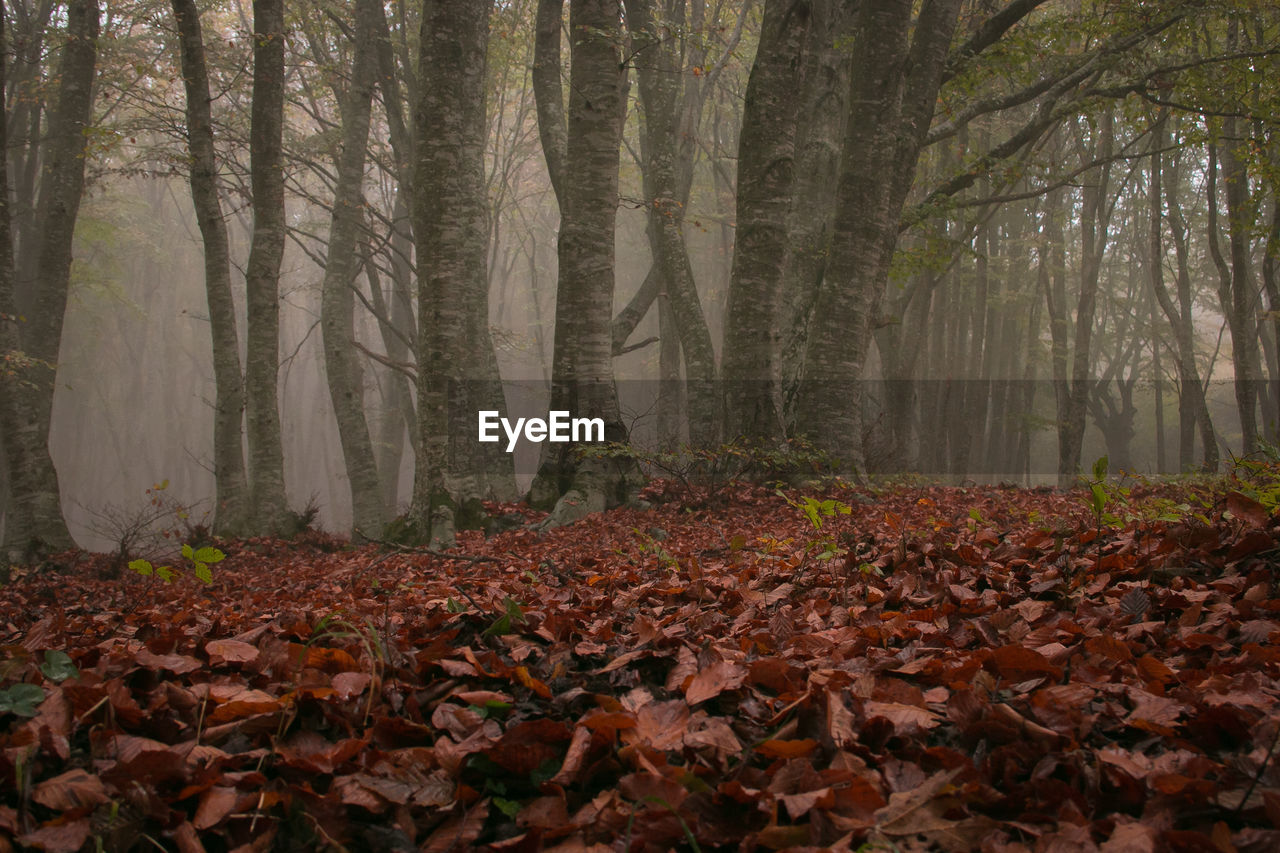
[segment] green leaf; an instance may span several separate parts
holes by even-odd
[[[1103,455],[1094,462],[1092,472],[1094,481],[1102,481],[1106,479],[1108,472],[1109,460],[1107,455]]]
[[[148,576],[152,575],[154,571],[151,563],[144,559],[136,559],[128,562],[128,568],[143,576]]]
[[[177,575],[171,566],[163,566],[156,569],[155,570],[156,575],[167,582],[172,582]]]
[[[207,585],[212,584],[212,575],[209,566],[202,562],[196,562],[194,570],[194,573],[197,578]]]
[[[505,635],[511,633],[511,629],[510,625],[511,621],[509,616],[504,614],[485,630],[482,632],[482,636],[486,636]]]
[[[36,685],[24,683],[19,683],[0,691],[0,713],[13,713],[20,716],[31,717],[36,716],[38,705],[46,698],[43,689]]]
[[[184,559],[191,560],[195,560],[194,552],[189,544],[184,544],[182,547],[181,552]]]
[[[514,818],[519,812],[521,807],[520,803],[495,796],[491,800],[496,807],[510,818]]]
[[[982,516],[980,511],[976,507],[970,509],[968,514],[970,518],[976,522],[981,523],[982,521]]]
[[[221,551],[215,547],[206,546],[199,549],[195,552],[194,560],[201,563],[212,564],[222,561],[226,555]]]
[[[1108,497],[1103,487],[1098,483],[1091,484],[1091,495],[1092,499],[1091,504],[1095,515],[1101,515],[1108,503]]]
[[[39,667],[42,674],[50,680],[59,683],[68,679],[80,677],[80,672],[71,659],[63,650],[49,650],[44,653],[44,660]]]
[[[508,596],[504,601],[506,608],[506,616],[512,621],[516,623],[523,624],[525,620],[521,604],[516,600]]]
[[[450,613],[461,613],[465,611],[465,607],[453,598],[449,597],[446,603],[446,611]]]

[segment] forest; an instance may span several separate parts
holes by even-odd
[[[690,456],[728,446],[795,447],[846,478],[915,473],[940,481],[1068,485],[1103,454],[1115,470],[1155,474],[1224,471],[1231,458],[1274,447],[1278,417],[1280,195],[1275,191],[1276,17],[1266,2],[779,3],[687,1],[581,4],[519,0],[500,3],[296,6],[10,3],[5,10],[8,227],[0,297],[3,363],[0,494],[6,551],[110,546],[152,506],[150,488],[218,533],[278,533],[308,514],[328,530],[380,538],[391,520],[438,544],[479,520],[478,500],[526,497],[542,508],[574,489],[594,508],[624,504],[636,478],[552,445],[521,441],[514,454],[476,441],[478,411],[603,419],[608,440],[644,455]]]
[[[1280,848],[1280,586],[1280,10],[1266,0],[259,0],[0,0],[0,790],[0,849],[101,850],[1270,850]]]

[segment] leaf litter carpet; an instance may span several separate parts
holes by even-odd
[[[802,497],[741,485],[703,502],[666,495],[654,485],[652,510],[615,510],[557,530],[462,535],[454,559],[420,551],[355,550],[327,537],[226,542],[211,587],[184,576],[170,584],[124,572],[107,556],[69,558],[61,571],[30,572],[0,591],[0,850],[707,850],[1280,851],[1280,681],[1280,601],[1275,578],[1280,519],[1250,498],[1221,490],[1166,521],[1173,499],[1133,496],[1131,521],[1099,526],[1083,494],[991,488],[901,488],[878,494],[831,493],[852,511],[828,517]]]

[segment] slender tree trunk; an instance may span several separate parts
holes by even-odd
[[[1272,205],[1268,232],[1265,244],[1262,276],[1272,328],[1272,334],[1276,350],[1280,352],[1280,182],[1272,190]],[[1280,440],[1280,370],[1273,369],[1270,378],[1272,410],[1264,414],[1270,425],[1269,439],[1273,444]]]
[[[1195,358],[1194,335],[1191,312],[1191,284],[1187,258],[1187,237],[1180,210],[1176,203],[1177,181],[1176,170],[1171,171],[1170,180],[1165,183],[1165,162],[1160,151],[1168,137],[1163,119],[1157,127],[1152,143],[1149,207],[1150,233],[1150,282],[1155,299],[1173,331],[1175,364],[1179,380],[1179,471],[1189,471],[1193,463],[1195,429],[1198,423],[1205,432],[1203,465],[1206,470],[1216,470],[1218,452]],[[1175,305],[1165,286],[1163,274],[1162,200],[1168,197],[1169,218],[1175,249],[1179,305]]]
[[[421,44],[421,99],[417,117],[414,230],[418,262],[418,400],[419,450],[416,462],[412,517],[420,536],[439,547],[452,546],[456,529],[480,526],[484,516],[481,498],[509,496],[514,490],[510,456],[497,446],[476,443],[476,418],[479,410],[505,410],[489,326],[487,253],[488,215],[484,181],[486,53],[492,4],[489,0],[428,0],[424,7]]]
[[[1210,143],[1209,173],[1207,181],[1210,249],[1220,280],[1219,291],[1223,310],[1231,332],[1235,398],[1241,427],[1242,454],[1257,451],[1259,438],[1257,414],[1258,394],[1257,383],[1260,375],[1259,340],[1256,312],[1256,288],[1252,278],[1249,230],[1253,225],[1246,168],[1234,149],[1243,142],[1238,135],[1238,121],[1233,117],[1223,120],[1223,144]],[[1217,180],[1219,173],[1225,187],[1229,263],[1222,253],[1219,236]]]
[[[8,459],[12,512],[6,522],[5,537],[8,549],[28,547],[33,540],[53,548],[70,547],[73,543],[62,514],[58,478],[48,447],[56,372],[71,272],[74,228],[83,191],[87,132],[90,123],[99,26],[99,11],[96,0],[74,0],[67,7],[67,36],[59,69],[57,103],[50,114],[43,152],[42,176],[35,216],[34,308],[16,323],[20,350],[32,358],[10,403],[5,444]],[[16,298],[7,306],[0,300],[0,313],[17,318]],[[12,256],[11,234],[4,250]]]
[[[650,0],[626,0],[628,20],[636,46],[636,72],[644,118],[641,141],[646,201],[649,205],[648,234],[653,260],[660,272],[684,358],[690,442],[694,448],[712,447],[718,439],[719,401],[717,396],[715,356],[709,331],[695,284],[683,230],[691,176],[692,149],[686,145],[686,158],[682,158],[680,148],[680,83],[683,76],[678,40],[660,37]],[[680,28],[684,23],[683,7],[674,22],[666,22]]]
[[[1171,235],[1175,248],[1177,309],[1166,293],[1162,299],[1160,290],[1156,291],[1157,300],[1174,328],[1179,379],[1180,445],[1180,470],[1187,471],[1193,465],[1194,436],[1198,428],[1202,450],[1202,470],[1212,473],[1218,469],[1219,449],[1195,356],[1193,317],[1194,304],[1189,255],[1189,230],[1177,199],[1180,181],[1179,170],[1175,159],[1168,170],[1161,169]]]
[[[1081,158],[1087,161],[1095,160],[1104,164],[1094,169],[1094,178],[1086,183],[1082,191],[1080,220],[1081,234],[1080,288],[1076,307],[1069,384],[1065,398],[1059,395],[1058,424],[1059,451],[1058,482],[1060,487],[1071,486],[1079,472],[1090,382],[1092,375],[1092,340],[1102,261],[1104,257],[1109,223],[1109,181],[1114,122],[1111,112],[1106,110],[1100,119],[1097,144]]]
[[[254,57],[250,144],[253,233],[246,273],[247,308],[246,403],[250,472],[251,522],[259,533],[274,534],[288,530],[288,514],[284,481],[281,423],[278,402],[279,331],[279,279],[286,235],[282,146],[284,91],[284,25],[283,0],[254,0]]]
[[[782,416],[780,286],[787,243],[787,213],[793,189],[796,123],[803,51],[807,44],[811,13],[810,3],[787,0],[766,0],[760,37],[747,88],[739,146],[736,230],[722,352],[722,372],[725,389],[725,436],[731,439],[743,437],[768,441],[781,439],[785,433]]]
[[[362,371],[354,349],[354,291],[358,271],[357,250],[363,227],[363,181],[373,93],[376,77],[376,42],[379,19],[384,14],[377,0],[357,0],[355,9],[354,48],[350,82],[346,92],[335,92],[341,103],[343,132],[321,298],[321,326],[327,383],[336,418],[350,489],[353,513],[353,537],[381,536],[386,519],[374,452],[365,415]]]
[[[232,287],[229,242],[218,190],[209,82],[199,13],[194,0],[172,0],[172,7],[178,27],[180,52],[186,93],[187,136],[191,162],[190,179],[192,198],[203,243],[206,295],[209,311],[215,385],[214,419],[215,531],[223,536],[247,532],[248,491],[243,442],[244,388]]]

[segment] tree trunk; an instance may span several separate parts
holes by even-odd
[[[1217,470],[1219,451],[1213,425],[1196,361],[1196,340],[1192,323],[1194,307],[1188,240],[1190,231],[1178,201],[1180,177],[1175,161],[1165,182],[1165,199],[1169,209],[1169,227],[1174,246],[1174,258],[1178,275],[1178,308],[1173,306],[1169,296],[1159,302],[1174,329],[1174,340],[1178,346],[1178,364],[1179,460],[1180,470],[1191,470],[1195,435],[1198,428],[1201,441],[1201,469],[1210,474]],[[1160,299],[1160,290],[1155,296]]]
[[[1175,362],[1179,380],[1179,471],[1189,471],[1193,465],[1195,430],[1199,426],[1202,442],[1202,469],[1209,472],[1217,470],[1218,450],[1195,356],[1191,278],[1188,259],[1187,230],[1177,200],[1179,178],[1177,168],[1170,168],[1169,181],[1165,180],[1165,162],[1160,152],[1168,137],[1162,122],[1154,136],[1150,185],[1150,279],[1154,295],[1174,333]],[[1170,225],[1175,251],[1178,302],[1176,306],[1164,285],[1161,219],[1161,198],[1167,199]]]
[[[560,208],[559,264],[553,354],[552,409],[568,411],[574,417],[601,418],[607,441],[626,442],[628,433],[621,419],[612,368],[612,301],[615,282],[614,231],[618,201],[619,151],[626,98],[626,69],[622,61],[621,28],[616,4],[607,0],[570,0],[571,70],[565,162],[573,164],[575,180],[562,182],[557,195]],[[633,486],[632,469],[601,459],[578,459],[572,444],[547,445],[529,497],[533,504],[543,506],[556,502],[552,524],[626,501]],[[552,128],[540,128],[545,138]],[[539,100],[549,93],[538,89]]]
[[[831,251],[815,307],[814,323],[805,353],[805,378],[799,393],[797,431],[812,438],[817,447],[840,459],[843,472],[854,473],[865,467],[858,438],[862,433],[858,385],[871,337],[871,327],[886,285],[902,209],[932,116],[961,4],[958,0],[925,0],[915,17],[911,0],[887,0],[859,5],[856,18],[850,109],[841,164]]]
[[[253,233],[246,273],[247,308],[246,403],[250,472],[251,522],[259,534],[278,534],[288,530],[288,516],[284,480],[281,426],[278,402],[279,331],[279,278],[286,236],[282,143],[284,92],[284,23],[283,0],[254,0],[254,57],[250,144]]]
[[[634,50],[637,79],[644,119],[641,138],[645,197],[649,207],[647,228],[653,261],[660,273],[684,357],[690,443],[695,449],[715,446],[719,433],[715,354],[697,290],[682,228],[691,183],[692,147],[686,144],[681,152],[680,92],[683,73],[678,39],[660,37],[653,13],[653,0],[626,0],[628,20],[636,46]],[[684,23],[683,2],[675,19],[662,23],[682,30]]]
[[[418,262],[418,402],[419,450],[416,462],[413,506],[409,512],[420,536],[438,547],[452,546],[456,529],[482,526],[481,498],[509,496],[514,490],[511,457],[496,444],[476,443],[476,418],[479,410],[505,410],[488,320],[487,205],[484,182],[486,54],[492,3],[473,0],[432,0],[425,4],[421,40],[421,98],[417,118],[414,231]]]
[[[363,227],[363,181],[373,93],[376,77],[376,41],[379,19],[384,13],[376,0],[357,0],[355,9],[354,48],[350,82],[346,92],[335,91],[341,105],[343,130],[321,300],[321,326],[327,383],[337,423],[351,495],[353,515],[353,538],[381,536],[386,517],[374,452],[364,409],[362,370],[355,353],[354,295],[358,270],[357,251]]]
[[[191,160],[190,183],[193,203],[203,243],[206,295],[209,311],[215,385],[214,419],[215,531],[221,535],[236,535],[247,531],[248,492],[243,443],[244,388],[232,287],[228,236],[218,192],[209,82],[199,13],[194,0],[171,0],[178,28],[180,52],[186,93],[187,136]]]
[[[840,2],[821,0],[812,4],[813,19],[809,30],[795,150],[794,180],[786,223],[786,243],[780,276],[784,323],[781,359],[784,401],[784,422],[791,428],[797,387],[802,378],[804,352],[814,305],[829,254],[838,173],[848,111],[846,101],[850,87],[851,57],[846,45],[854,15]],[[902,402],[906,388],[888,389],[892,406]]]
[[[722,353],[722,372],[725,390],[725,437],[771,441],[783,438],[781,371],[781,278],[787,243],[787,214],[793,189],[796,127],[803,51],[808,42],[811,11],[810,3],[787,0],[766,0],[760,38],[747,87],[739,146],[736,230]]]
[[[1235,396],[1241,429],[1242,455],[1253,453],[1259,446],[1257,411],[1258,397],[1257,383],[1260,376],[1259,341],[1255,302],[1257,290],[1252,279],[1249,230],[1253,227],[1253,214],[1249,200],[1248,178],[1245,166],[1234,148],[1244,142],[1238,137],[1237,120],[1231,117],[1223,120],[1222,145],[1210,142],[1207,182],[1209,239],[1211,255],[1219,274],[1219,292],[1222,309],[1231,333]],[[1229,261],[1223,257],[1219,233],[1218,173],[1225,185]]]
[[[99,26],[99,11],[96,0],[74,0],[67,7],[67,37],[58,74],[58,99],[49,119],[42,157],[42,176],[36,210],[33,308],[26,315],[27,323],[15,322],[19,349],[32,359],[6,407],[5,444],[9,469],[11,509],[5,532],[6,548],[27,548],[34,540],[52,548],[70,547],[73,543],[62,513],[57,473],[49,453],[48,441],[56,373],[71,271],[74,228],[83,191],[87,130],[90,123]],[[10,303],[0,302],[0,313],[15,318],[19,316],[14,283],[10,276]],[[4,250],[12,257],[11,234]]]

